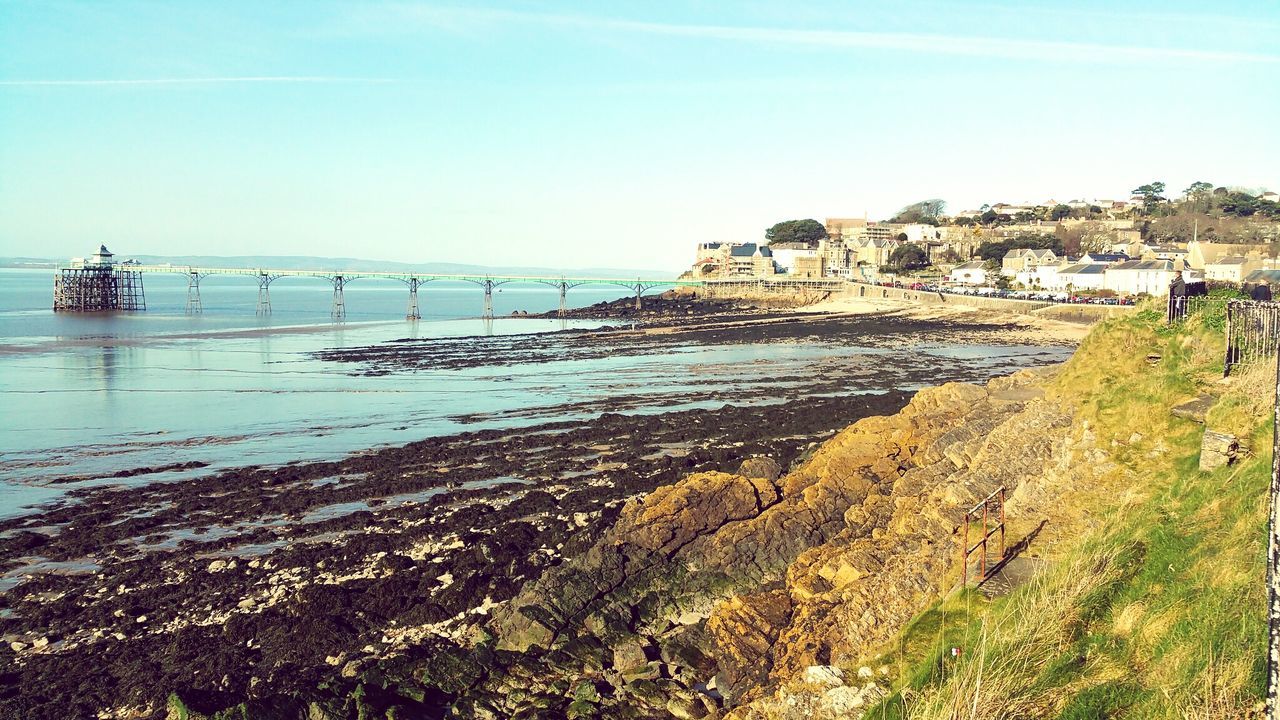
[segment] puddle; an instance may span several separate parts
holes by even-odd
[[[92,574],[98,572],[102,567],[99,563],[86,559],[71,561],[52,561],[38,557],[30,557],[31,562],[23,566],[10,571],[0,577],[0,592],[6,592],[29,580],[31,576],[42,574],[62,574],[66,575],[83,574]]]
[[[373,511],[420,503],[434,496],[453,491],[483,489],[509,484],[530,485],[532,481],[511,477],[500,477],[488,479],[464,482],[453,488],[437,488],[385,497],[333,504],[314,509],[306,513],[300,520],[301,524],[306,524],[324,521],[363,511]],[[381,500],[375,505],[370,503],[376,500]]]

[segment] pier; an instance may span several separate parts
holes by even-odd
[[[331,318],[342,321],[346,315],[344,287],[355,280],[388,280],[402,282],[408,291],[405,319],[418,320],[422,317],[420,291],[426,283],[442,281],[466,282],[476,285],[483,291],[482,318],[493,318],[493,290],[499,286],[515,283],[547,285],[559,290],[559,316],[567,315],[567,294],[570,289],[589,284],[616,285],[634,292],[636,310],[641,309],[643,293],[658,287],[700,287],[703,282],[660,278],[613,278],[501,275],[463,275],[393,271],[302,270],[261,268],[230,268],[178,265],[148,265],[114,262],[112,254],[104,247],[90,258],[73,260],[69,266],[59,268],[55,277],[53,310],[70,312],[145,311],[145,297],[142,280],[144,273],[180,274],[188,278],[188,290],[185,309],[188,314],[200,314],[203,310],[200,291],[202,281],[208,276],[233,275],[254,277],[258,284],[257,315],[270,315],[272,308],[270,290],[272,283],[282,278],[312,278],[326,282],[332,293]]]

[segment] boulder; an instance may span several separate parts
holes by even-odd
[[[1232,464],[1236,460],[1239,450],[1239,441],[1234,435],[1216,432],[1206,429],[1203,434],[1199,465],[1201,471],[1209,472],[1221,467]]]
[[[768,480],[772,482],[778,479],[781,474],[781,468],[777,462],[767,457],[757,456],[746,459],[742,462],[736,474],[744,477]]]

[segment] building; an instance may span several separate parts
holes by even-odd
[[[1155,259],[1181,261],[1186,261],[1188,257],[1188,252],[1186,248],[1175,245],[1156,245],[1152,246],[1144,246],[1147,248],[1140,255],[1141,259]]]
[[[1097,291],[1105,288],[1105,272],[1108,266],[1100,263],[1076,263],[1061,267],[1057,272],[1056,281],[1057,286],[1051,289],[1076,293],[1084,291]]]
[[[815,250],[814,255],[806,256],[796,256],[793,268],[790,272],[790,275],[797,278],[816,279],[820,279],[826,276],[826,269],[825,262],[822,256],[818,255]]]
[[[776,273],[771,249],[767,246],[750,243],[728,243],[712,242],[698,244],[694,266],[694,274],[715,277],[768,277]]]
[[[1243,283],[1252,272],[1263,269],[1262,257],[1256,253],[1245,256],[1236,255],[1219,258],[1206,264],[1204,271],[1206,280],[1239,283]]]
[[[834,236],[820,242],[817,253],[822,259],[824,268],[826,274],[836,276],[847,276],[852,264],[852,251],[848,243],[857,241],[847,241],[839,236]]]
[[[1176,272],[1183,272],[1184,281],[1192,282],[1204,279],[1201,275],[1189,269],[1185,269],[1179,262],[1164,260],[1130,260],[1123,262],[1105,266],[1104,275],[1104,289],[1112,290],[1121,295],[1131,295],[1146,294],[1154,296],[1166,295]]]
[[[1109,264],[1124,262],[1131,259],[1128,255],[1121,253],[1109,253],[1091,252],[1083,255],[1080,259],[1080,263],[1086,263]]]
[[[869,222],[866,217],[861,218],[826,218],[824,225],[829,237],[834,236],[844,239],[854,239],[864,234]]]
[[[1247,256],[1255,252],[1264,259],[1270,256],[1269,247],[1264,244],[1242,244],[1216,243],[1199,240],[1193,240],[1186,245],[1188,251],[1186,261],[1191,268],[1198,270],[1205,270],[1207,265],[1216,262],[1222,258],[1232,256]]]
[[[817,257],[820,251],[802,242],[786,242],[784,243],[772,243],[768,247],[771,252],[775,264],[780,272],[791,274],[796,273],[796,265],[799,258]]]
[[[1051,249],[1016,249],[1008,251],[1002,260],[1001,274],[1014,278],[1018,273],[1030,271],[1041,265],[1056,264],[1058,259]]]
[[[889,260],[892,253],[900,244],[897,240],[890,238],[868,237],[862,240],[856,241],[850,246],[850,266],[859,267],[879,268],[889,264]]]
[[[954,267],[949,276],[949,281],[956,284],[971,285],[986,285],[989,276],[984,261],[971,261]]]

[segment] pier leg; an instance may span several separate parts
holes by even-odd
[[[492,296],[494,284],[492,280],[486,279],[483,284],[484,292],[484,308],[482,317],[486,319],[490,320],[494,317],[493,308],[493,300]]]
[[[420,320],[421,318],[418,301],[418,289],[421,282],[418,278],[409,278],[409,285],[410,295],[406,319],[411,320]]]
[[[189,282],[187,300],[185,309],[187,314],[202,314],[202,304],[199,285],[200,281],[200,275],[195,272],[191,272],[188,277]]]
[[[344,277],[340,275],[333,278],[334,289],[331,316],[334,320],[340,321],[345,319],[345,304],[343,290],[345,283]]]
[[[259,276],[259,290],[256,314],[260,316],[267,316],[271,315],[272,309],[269,291],[269,286],[274,278],[264,273]]]
[[[635,287],[636,294],[635,295],[635,311],[641,311],[642,309],[641,295],[643,288],[639,283]]]
[[[567,283],[562,281],[559,285],[559,308],[558,313],[559,317],[564,318],[567,314],[567,300],[566,296],[568,287]]]

